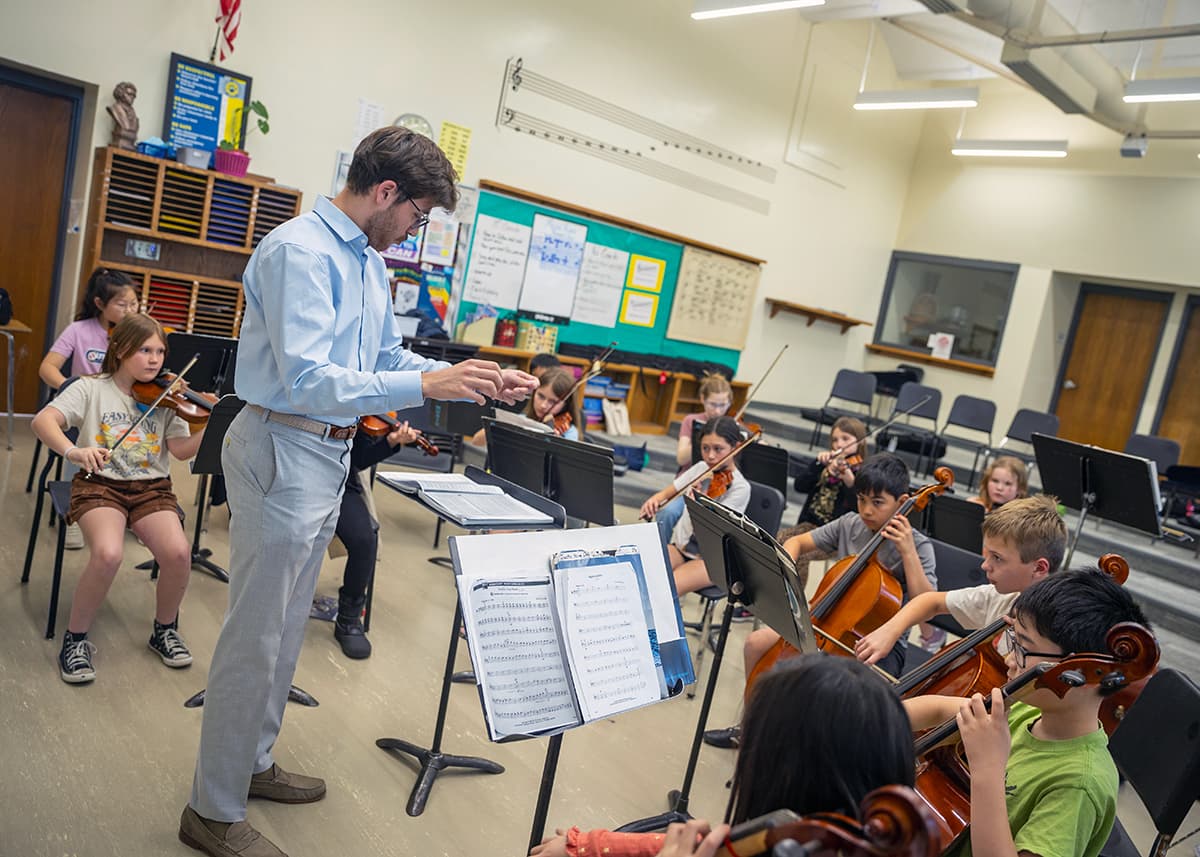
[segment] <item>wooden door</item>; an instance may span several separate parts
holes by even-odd
[[[1164,392],[1164,405],[1155,434],[1175,440],[1181,444],[1180,464],[1200,466],[1200,303],[1194,297],[1189,303],[1168,387]]]
[[[15,335],[15,411],[29,413],[37,408],[40,381],[36,372],[54,331],[47,330],[53,323],[52,305],[57,295],[56,281],[60,257],[60,240],[66,227],[63,221],[63,194],[70,162],[76,102],[68,97],[44,93],[0,79],[0,186],[5,190],[0,212],[0,260],[4,266],[0,283],[10,294],[14,310],[14,318],[32,327],[32,333]],[[8,371],[6,350],[0,347],[0,383]]]
[[[1060,419],[1059,437],[1119,451],[1123,449],[1136,424],[1150,373],[1161,339],[1162,331],[1171,298],[1170,294],[1094,286],[1085,283],[1080,293],[1065,369],[1061,377],[1054,411]]]

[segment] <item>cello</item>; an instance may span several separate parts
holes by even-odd
[[[817,589],[810,604],[810,615],[818,640],[818,648],[827,652],[853,656],[855,642],[894,616],[902,604],[902,593],[899,581],[879,563],[874,555],[884,542],[885,523],[858,555],[843,558],[827,572]],[[932,497],[940,494],[953,485],[954,474],[948,467],[938,467],[934,473],[936,482],[921,489],[905,500],[892,517],[906,515],[914,509],[923,509]],[[757,662],[746,677],[746,699],[754,683],[780,659],[797,654],[796,648],[781,637]]]
[[[916,792],[906,786],[886,786],[868,793],[860,805],[861,823],[838,813],[816,813],[800,816],[788,810],[779,810],[735,826],[730,832],[723,847],[716,852],[716,857],[753,857],[769,853],[802,855],[816,857],[935,857],[939,840],[936,820],[929,808]]]
[[[1123,622],[1111,628],[1106,639],[1109,653],[1084,653],[1068,656],[1056,663],[1040,663],[1002,686],[1004,698],[1018,700],[1022,692],[1045,687],[1061,699],[1071,689],[1089,684],[1108,689],[1116,687],[1125,688],[1148,677],[1155,669],[1159,656],[1158,644],[1149,631],[1137,623]],[[916,789],[934,813],[940,833],[941,852],[955,846],[968,830],[970,814],[970,774],[961,742],[955,741],[959,729],[956,717],[920,736],[915,745],[917,756]],[[985,706],[990,710],[990,699],[984,699]]]

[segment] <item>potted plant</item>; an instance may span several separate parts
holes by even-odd
[[[238,147],[232,138],[228,136],[220,142],[217,150],[214,154],[214,165],[217,170],[232,176],[245,176],[250,162],[250,155],[243,149]],[[247,125],[247,140],[255,127],[264,135],[270,132],[269,115],[264,103],[256,100],[250,102],[247,108],[254,116],[254,122]],[[233,129],[240,128],[242,117],[242,108],[238,108],[233,115],[233,120],[229,123],[230,134],[235,133]]]

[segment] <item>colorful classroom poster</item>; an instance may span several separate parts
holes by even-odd
[[[162,135],[170,146],[186,146],[213,151],[223,139],[237,146],[242,145],[242,134],[246,121],[244,107],[250,99],[250,78],[220,67],[172,53]]]
[[[472,133],[471,129],[454,123],[443,121],[441,125],[439,139],[439,147],[448,158],[455,170],[460,181],[464,177]]]
[[[635,254],[631,256],[626,287],[656,292],[661,290],[665,267],[665,261]]]
[[[625,291],[620,316],[621,323],[648,327],[653,327],[655,323],[658,301],[658,296],[634,291]]]
[[[423,240],[420,261],[436,265],[448,265],[453,264],[458,230],[458,220],[440,209],[435,209],[431,214],[428,222],[423,231]]]

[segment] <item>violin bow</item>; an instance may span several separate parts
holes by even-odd
[[[902,412],[895,413],[886,421],[868,433],[859,441],[853,444],[857,454],[862,454],[862,447],[870,438],[892,425],[902,417],[910,415],[923,406],[931,399],[933,395],[928,395],[911,407]],[[850,446],[847,446],[830,458],[827,464],[839,460],[846,455]]]
[[[744,440],[677,491],[665,502],[669,502],[687,491],[694,485],[724,465],[746,447],[760,438],[761,430],[752,433]],[[641,520],[650,520],[648,517]]]
[[[770,374],[778,363],[789,346],[785,343],[779,352],[771,363],[768,368],[754,385],[748,393],[746,399],[734,416],[734,419],[740,421],[744,413],[764,381]]]
[[[135,422],[114,442],[113,446],[109,447],[110,452],[117,450],[128,436],[146,420],[157,406],[169,395],[173,392],[176,385],[182,381],[184,376],[194,365],[198,360],[200,355],[196,354],[164,389]]]
[[[602,371],[603,366],[615,350],[618,343],[614,340],[607,348],[593,359],[590,368],[584,371],[581,376],[575,383],[564,398],[564,400],[570,399],[579,388]]]

